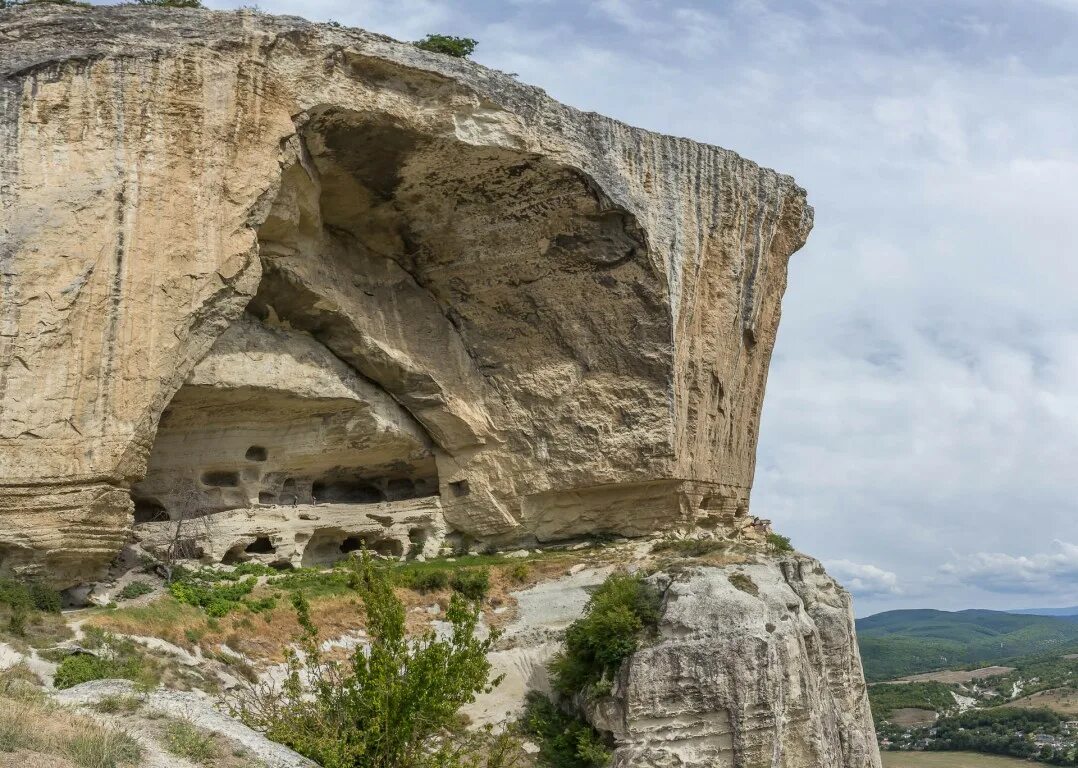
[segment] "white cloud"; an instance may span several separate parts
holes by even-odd
[[[997,593],[1017,594],[1046,593],[1061,597],[1073,594],[1078,586],[1078,545],[1055,540],[1055,552],[1018,556],[996,552],[981,552],[957,557],[940,568],[941,572],[971,587]]]
[[[825,563],[827,571],[857,597],[871,597],[892,596],[902,594],[896,574],[873,565],[857,563],[847,560],[832,560]]]

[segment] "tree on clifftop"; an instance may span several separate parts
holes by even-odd
[[[423,40],[414,42],[415,46],[424,50],[460,58],[467,58],[473,53],[478,44],[476,40],[469,38],[432,34],[428,34]]]

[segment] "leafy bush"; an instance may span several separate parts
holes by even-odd
[[[122,679],[139,680],[142,673],[142,666],[138,657],[121,655],[113,656],[82,654],[68,655],[61,661],[55,675],[54,684],[57,689],[65,689],[91,680],[112,679]]]
[[[556,657],[551,666],[555,688],[568,696],[588,689],[601,681],[612,679],[621,665],[637,648],[642,638],[658,626],[661,599],[658,591],[639,576],[619,574],[612,574],[589,599],[583,616],[572,623],[566,631],[565,650]]]
[[[211,583],[193,574],[184,574],[169,584],[169,591],[179,602],[203,608],[210,617],[221,617],[241,606],[242,598],[249,594],[254,588],[257,580],[253,577],[247,577],[238,582]]]
[[[153,592],[155,587],[144,581],[138,580],[134,580],[125,585],[116,596],[118,600],[127,600],[136,598]]]
[[[365,604],[370,647],[356,649],[345,664],[325,659],[320,651],[317,628],[312,622],[306,597],[298,591],[291,598],[303,631],[303,655],[289,653],[287,678],[281,687],[265,685],[251,688],[237,712],[247,724],[265,731],[269,737],[330,768],[452,768],[473,765],[444,734],[454,726],[458,708],[488,688],[490,665],[485,655],[492,648],[498,633],[483,641],[476,638],[479,608],[454,595],[446,615],[453,628],[449,637],[440,640],[433,630],[416,639],[405,635],[405,612],[384,569],[375,568],[366,553],[353,565],[357,590]],[[305,690],[303,680],[310,680],[310,691]]]
[[[786,553],[794,551],[789,537],[783,536],[773,532],[767,535],[767,543],[771,550],[777,553]]]
[[[59,592],[44,585],[34,582],[26,583],[7,578],[0,578],[0,605],[6,605],[10,609],[9,630],[14,634],[21,636],[25,635],[27,622],[35,610],[44,613],[59,613],[61,608],[61,598]]]
[[[531,566],[527,563],[517,563],[511,567],[508,572],[511,579],[519,583],[525,583],[531,574]]]
[[[479,569],[466,569],[455,572],[450,580],[450,585],[453,590],[473,601],[482,601],[489,590],[490,583],[489,576],[489,570],[485,568]]]
[[[553,768],[602,768],[610,758],[610,754],[597,731],[584,721],[565,713],[539,693],[533,692],[528,695],[526,708],[522,723],[523,730],[537,741],[540,748],[540,755],[545,764]]]
[[[403,570],[397,575],[396,582],[401,586],[424,593],[443,590],[449,587],[450,579],[448,571],[444,570]]]
[[[476,40],[468,38],[433,34],[428,34],[423,40],[414,42],[415,47],[428,51],[447,55],[459,58],[467,58],[473,53],[478,44]]]

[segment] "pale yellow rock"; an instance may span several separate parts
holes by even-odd
[[[320,486],[374,480],[388,501],[390,480],[434,481],[447,524],[459,535],[502,546],[602,532],[630,534],[746,520],[763,391],[791,254],[804,243],[813,219],[803,191],[790,179],[723,149],[651,133],[565,106],[503,74],[364,32],[251,13],[42,5],[0,13],[0,566],[40,572],[61,585],[91,578],[113,557],[130,531],[133,487],[172,516],[253,507],[260,493],[285,493],[283,471]],[[250,362],[251,381],[238,385],[223,347],[206,356],[230,326],[255,323],[324,349],[295,364]],[[301,436],[275,477],[249,465],[240,450],[264,445],[285,422]],[[322,443],[312,415],[329,402],[360,419],[324,435],[333,466],[312,461]],[[169,500],[177,477],[200,482],[181,505]],[[201,482],[212,472],[245,472],[233,487]],[[228,413],[234,424],[216,433],[207,418]],[[379,435],[356,446],[363,419]],[[258,392],[241,407],[234,398],[245,386]]]

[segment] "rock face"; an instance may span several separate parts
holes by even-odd
[[[794,181],[722,149],[651,133],[564,106],[503,74],[364,32],[257,14],[122,6],[78,8],[44,4],[0,12],[0,568],[42,573],[61,585],[90,579],[114,556],[138,521],[305,504],[382,504],[437,496],[447,526],[459,535],[494,544],[536,542],[602,532],[636,535],[667,529],[733,525],[747,516],[761,401],[791,254],[805,242],[813,215]]]
[[[614,768],[637,766],[680,768],[687,766],[780,766],[784,768],[878,768],[880,761],[854,630],[854,619],[849,595],[828,577],[818,562],[800,556],[721,568],[699,567],[658,579],[667,585],[659,641],[638,651],[623,667],[612,696],[594,707],[590,717],[596,726],[615,735]]]
[[[597,728],[610,735],[615,746],[612,768],[669,768],[753,766],[780,768],[880,768],[880,761],[855,634],[850,597],[815,560],[797,554],[780,557],[756,556],[734,566],[686,565],[661,571],[650,578],[664,593],[658,635],[625,661],[609,696],[583,703],[586,715]],[[513,594],[518,608],[515,620],[505,628],[501,648],[490,657],[501,684],[464,709],[475,724],[496,723],[521,711],[525,690],[551,691],[546,666],[559,649],[566,626],[582,614],[589,595],[614,569],[609,566],[585,569]]]

